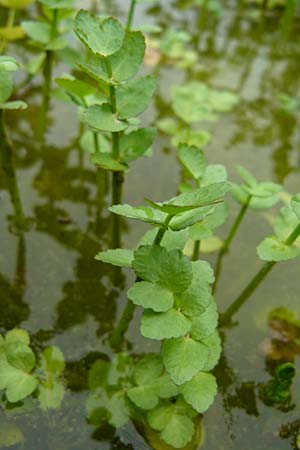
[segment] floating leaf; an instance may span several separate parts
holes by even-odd
[[[300,248],[297,248],[292,245],[287,245],[279,240],[276,236],[271,236],[266,238],[261,242],[257,248],[258,255],[262,260],[267,261],[285,261],[300,256]]]
[[[198,413],[203,413],[212,405],[215,396],[217,392],[217,385],[215,377],[211,374],[200,372],[192,379],[181,386],[180,385],[180,390],[186,402],[192,406]]]
[[[170,309],[169,311],[157,313],[149,310],[145,311],[142,317],[141,322],[141,332],[143,336],[150,339],[154,339],[159,340],[171,338],[177,338],[186,335],[190,331],[191,327],[191,322],[180,312],[174,309]]]
[[[168,405],[159,406],[152,410],[148,414],[148,420],[149,424],[152,428],[161,432],[161,437],[166,443],[175,448],[183,448],[191,441],[194,433],[194,427],[193,420],[186,413],[184,409],[180,404],[178,405],[166,404]]]
[[[172,380],[178,385],[180,385],[191,379],[206,366],[209,355],[209,351],[207,346],[188,337],[182,337],[174,339],[169,339],[162,342],[162,355],[164,364],[166,369],[170,375]]]
[[[117,105],[118,115],[120,119],[126,119],[140,115],[147,108],[150,101],[157,86],[157,80],[152,76],[146,76],[141,78],[131,81],[121,86],[116,89],[116,99]]]
[[[125,36],[124,31],[120,23],[116,19],[109,17],[102,19],[81,9],[76,16],[75,21],[75,32],[80,40],[94,53],[105,57],[116,53],[121,47]]]
[[[132,250],[120,249],[112,249],[114,250],[109,250],[98,253],[95,257],[96,261],[97,260],[117,266],[122,267],[127,267],[131,268],[134,257],[134,254]]]
[[[100,105],[93,105],[86,109],[81,113],[81,120],[93,129],[101,131],[116,132],[124,130],[128,127],[127,123],[121,121],[116,118],[111,109],[111,106],[107,103]]]

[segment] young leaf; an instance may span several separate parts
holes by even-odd
[[[237,167],[236,165],[236,169],[241,178],[242,178],[249,187],[254,187],[257,185],[257,181],[251,173],[241,165],[238,165]]]
[[[258,255],[262,260],[267,261],[276,261],[276,262],[289,260],[300,256],[300,248],[297,248],[292,245],[287,245],[279,240],[276,236],[271,236],[266,238],[261,242],[257,248]]]
[[[172,292],[168,289],[158,284],[145,281],[137,282],[129,289],[127,294],[128,298],[135,304],[141,306],[146,309],[151,309],[157,312],[162,312],[167,311],[173,306],[174,300]]]
[[[116,19],[109,17],[102,19],[86,11],[82,10],[77,13],[75,20],[75,32],[80,40],[94,53],[106,57],[115,53],[121,48],[125,34],[121,24]]]
[[[12,57],[4,55],[0,56],[0,71],[6,71],[10,72],[11,71],[15,71],[19,70],[20,66],[16,59]]]
[[[128,134],[124,134],[120,139],[120,146],[121,160],[125,162],[130,162],[145,154],[146,151],[150,148],[153,143],[155,136],[156,131],[155,128],[142,128]]]
[[[205,157],[203,151],[198,148],[194,146],[189,146],[185,144],[181,144],[178,149],[178,157],[183,166],[184,166],[195,180],[199,180],[204,174],[205,170],[207,166],[207,162]]]
[[[189,332],[191,328],[191,324],[190,320],[185,317],[182,313],[174,309],[170,309],[169,311],[157,313],[149,310],[146,310],[143,315],[141,321],[141,334],[146,338],[159,340],[171,338],[177,338],[185,335]]]
[[[111,109],[111,106],[107,103],[100,105],[93,105],[88,108],[81,113],[81,120],[93,129],[101,131],[114,132],[125,130],[128,126],[127,123],[121,121],[116,118]]]
[[[134,254],[132,250],[120,249],[112,249],[114,250],[109,250],[98,253],[95,257],[96,260],[111,264],[116,266],[132,268],[132,263],[134,258]]]
[[[146,46],[144,36],[138,31],[136,32],[127,32],[124,39],[122,46],[118,52],[109,57],[109,61],[111,66],[112,73],[112,77],[115,81],[120,82],[124,81],[132,77],[137,73],[140,66],[143,60],[144,55]]]
[[[150,101],[157,86],[157,80],[152,76],[146,76],[141,78],[131,81],[121,86],[116,89],[116,99],[117,105],[118,115],[120,119],[126,119],[138,116],[147,108]]]
[[[215,377],[211,374],[200,372],[194,378],[180,386],[180,390],[186,402],[192,406],[198,413],[203,413],[212,405],[215,396],[217,392],[217,385]]]
[[[180,385],[193,378],[199,371],[203,370],[207,363],[209,356],[209,351],[207,346],[188,337],[182,337],[174,339],[169,339],[162,342],[162,356],[165,368],[170,375],[175,384]]]
[[[118,172],[124,172],[128,170],[128,166],[114,159],[112,155],[108,153],[93,153],[90,158],[92,163],[99,167],[104,168],[102,169]]]

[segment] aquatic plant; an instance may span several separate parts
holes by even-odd
[[[11,41],[15,41],[23,38],[25,34],[21,26],[15,24],[16,19],[17,11],[27,8],[35,0],[0,0],[0,7],[7,8],[7,17],[6,22],[4,26],[0,27],[0,52],[1,54],[4,50],[7,42]]]
[[[98,96],[92,96],[89,103],[87,92],[91,93],[87,88],[82,90],[82,96],[78,96],[78,82],[58,80],[59,85],[68,84],[67,91],[83,107],[80,115],[81,121],[94,132],[94,149],[91,156],[91,160],[97,167],[114,172],[113,181],[113,204],[119,203],[121,199],[122,174],[128,170],[128,163],[147,153],[153,142],[156,131],[152,128],[139,128],[140,120],[136,117],[146,110],[157,85],[156,79],[152,76],[145,76],[138,78],[132,78],[137,74],[145,53],[145,40],[141,32],[126,31],[119,21],[111,17],[100,18],[82,9],[77,15],[75,21],[75,33],[89,51],[88,60],[79,64],[81,70],[97,82],[98,90]],[[99,147],[98,132],[111,134],[112,147],[110,151]]]
[[[4,391],[6,400],[10,403],[17,403],[25,399],[33,393],[36,392],[39,402],[41,408],[45,410],[59,408],[63,399],[65,390],[62,380],[62,374],[65,368],[65,364],[63,355],[59,348],[55,346],[45,348],[42,352],[38,361],[31,347],[29,334],[24,329],[14,329],[6,333],[5,338],[0,334],[0,390]]]

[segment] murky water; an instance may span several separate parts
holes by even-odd
[[[130,449],[149,448],[131,426],[117,432],[109,426],[96,430],[85,420],[85,403],[87,395],[86,373],[90,363],[101,353],[107,354],[106,338],[120,314],[126,301],[126,291],[134,279],[129,271],[122,271],[116,287],[114,269],[93,259],[97,252],[111,246],[111,218],[107,210],[110,203],[110,184],[96,177],[95,169],[79,149],[79,124],[74,106],[52,99],[44,143],[40,137],[41,95],[42,77],[38,78],[20,92],[29,105],[27,112],[7,114],[8,131],[15,148],[16,170],[23,210],[28,219],[28,230],[21,235],[15,232],[12,219],[14,212],[4,174],[0,170],[0,326],[2,331],[15,327],[23,327],[30,331],[36,350],[55,343],[62,349],[67,361],[67,394],[61,410],[44,414],[37,408],[16,416],[6,417],[0,411],[0,421],[17,427],[24,437],[23,442],[10,448],[29,450]],[[239,106],[208,127],[213,131],[213,138],[206,151],[209,161],[223,163],[227,168],[231,179],[237,179],[234,167],[239,162],[254,172],[258,178],[281,182],[289,192],[300,192],[300,141],[299,112],[284,112],[280,106],[279,95],[283,93],[294,95],[299,94],[300,53],[299,22],[289,23],[278,10],[261,16],[252,8],[241,8],[234,4],[223,6],[222,14],[202,13],[201,8],[184,8],[184,3],[164,0],[152,8],[141,6],[136,17],[136,23],[157,23],[161,26],[187,30],[193,35],[191,46],[198,54],[198,62],[194,69],[186,71],[167,65],[146,69],[158,74],[160,87],[152,107],[143,117],[146,123],[165,114],[164,104],[170,100],[169,86],[191,79],[204,81],[213,87],[230,89],[240,96]],[[206,450],[282,450],[295,447],[295,438],[300,426],[299,416],[300,364],[295,351],[295,361],[298,372],[292,389],[294,408],[285,412],[265,405],[260,397],[260,385],[270,379],[270,372],[274,362],[267,351],[276,341],[268,326],[268,311],[280,305],[299,311],[299,261],[278,265],[237,315],[235,326],[224,331],[224,352],[217,371],[220,394],[204,418],[205,438],[203,446]],[[161,134],[156,140],[152,159],[144,158],[133,164],[124,184],[124,203],[141,204],[145,196],[158,200],[167,199],[176,193],[181,176],[175,154],[167,137]],[[237,235],[234,247],[226,257],[216,297],[220,310],[224,310],[241,290],[260,266],[254,247],[270,230],[266,215],[250,212]],[[146,228],[135,222],[123,221],[122,246],[129,248],[135,245]],[[151,350],[150,343],[139,336],[138,320],[134,320],[127,334],[128,347],[139,352]],[[120,17],[124,17],[128,2],[115,1],[105,5]],[[21,47],[10,46],[9,50],[22,58],[25,50]],[[276,356],[284,359],[287,343]],[[231,204],[232,220],[238,208]],[[55,75],[67,69],[60,67],[55,69]],[[220,231],[225,237],[226,227]]]

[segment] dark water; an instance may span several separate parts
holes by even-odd
[[[115,286],[115,273],[112,268],[92,259],[99,250],[109,248],[111,244],[111,218],[107,211],[110,201],[110,183],[96,176],[95,170],[79,147],[79,124],[75,108],[52,98],[44,143],[41,139],[40,129],[42,77],[37,77],[31,85],[22,89],[22,98],[30,104],[26,112],[7,114],[8,131],[15,148],[17,177],[23,210],[28,220],[28,230],[22,235],[17,234],[12,219],[14,212],[4,174],[0,170],[0,326],[2,331],[20,326],[30,331],[36,350],[55,343],[62,349],[67,361],[66,383],[68,389],[61,410],[44,414],[38,409],[12,417],[0,416],[0,421],[18,427],[24,437],[23,443],[10,448],[30,450],[130,449],[148,448],[131,426],[117,433],[109,426],[96,430],[87,424],[85,417],[85,403],[88,393],[86,383],[86,369],[95,352],[107,354],[106,338],[120,314],[126,301],[126,291],[132,282],[132,275],[124,269]],[[191,47],[198,52],[198,63],[193,70],[184,71],[171,65],[161,65],[155,68],[160,87],[151,109],[142,117],[146,124],[164,115],[171,85],[191,79],[205,81],[212,87],[230,89],[240,96],[239,104],[232,113],[226,114],[211,126],[213,138],[206,151],[209,161],[223,163],[227,168],[232,180],[237,178],[234,167],[238,162],[254,172],[258,178],[281,182],[289,192],[299,192],[300,178],[300,146],[299,111],[289,113],[282,110],[278,98],[279,94],[299,95],[300,51],[300,22],[289,23],[282,12],[275,10],[263,16],[253,8],[241,8],[234,4],[223,6],[222,15],[204,14],[200,8],[183,8],[183,2],[164,1],[152,8],[140,6],[135,23],[157,23],[162,26],[188,30],[193,36]],[[299,406],[299,358],[288,342],[281,348],[268,325],[268,312],[277,306],[286,306],[293,310],[299,311],[299,261],[278,265],[236,317],[236,326],[224,332],[224,352],[218,370],[219,396],[204,418],[205,436],[203,447],[207,450],[282,450],[295,447],[295,437],[300,427]],[[175,194],[181,176],[174,152],[167,137],[159,134],[154,147],[154,155],[151,159],[145,158],[133,164],[124,185],[124,203],[140,204],[145,196],[162,201]],[[249,212],[235,241],[235,246],[226,258],[217,293],[220,311],[225,309],[260,266],[254,248],[270,230],[267,214]],[[260,385],[269,380],[276,358],[284,360],[287,352],[298,370],[292,389],[294,407],[288,413],[265,405],[259,397]],[[152,350],[151,344],[140,337],[137,317],[127,333],[127,345],[134,353]],[[144,226],[129,221],[123,222],[122,241],[124,247],[133,247],[145,230]],[[102,2],[120,17],[124,17],[128,1]],[[12,46],[8,50],[23,59],[25,48]],[[272,358],[268,352],[272,344],[281,349]],[[68,69],[59,67],[54,69],[57,75]],[[232,220],[238,208],[231,204]],[[226,227],[220,232],[225,236]]]

